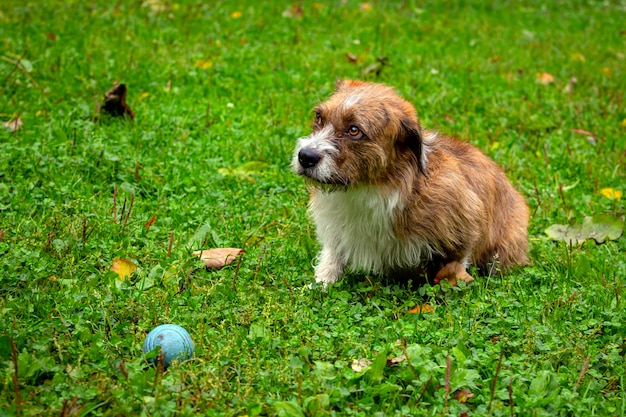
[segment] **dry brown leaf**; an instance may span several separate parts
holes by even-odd
[[[126,259],[122,258],[116,258],[113,262],[111,270],[117,273],[121,280],[126,280],[137,270],[137,266],[132,262]]]
[[[11,120],[7,122],[3,122],[3,124],[9,131],[14,132],[15,132],[20,129],[23,124],[22,119],[18,117],[15,119]]]
[[[300,18],[302,17],[304,13],[304,9],[299,5],[293,4],[295,5],[291,5],[288,9],[284,11],[282,15],[283,17],[294,18]]]
[[[426,304],[421,304],[423,305],[417,305],[409,310],[407,311],[410,313],[414,314],[427,313],[434,312],[435,308],[431,306]]]
[[[459,402],[460,403],[466,403],[467,401],[475,396],[469,389],[465,388],[457,390],[453,394],[453,398]]]
[[[132,119],[135,115],[126,102],[127,92],[127,88],[125,84],[119,84],[106,92],[104,100],[101,109],[113,116],[127,116]]]
[[[358,373],[362,372],[364,370],[369,366],[371,365],[371,361],[365,358],[361,358],[359,359],[354,359],[351,366],[352,370]]]
[[[407,359],[406,355],[402,355],[394,358],[388,359],[386,365],[389,366],[395,365],[405,361]]]
[[[351,53],[347,52],[345,55],[348,60],[353,63],[356,63],[358,61],[358,57]]]
[[[546,73],[544,72],[537,75],[537,81],[542,84],[546,85],[550,84],[554,82],[554,76],[548,73]]]
[[[200,256],[201,261],[205,263],[207,269],[219,269],[233,262],[240,254],[244,252],[242,249],[236,248],[216,248],[208,250],[196,251],[192,252],[196,256]]]
[[[53,41],[56,41],[57,37],[55,33],[49,32],[50,33],[45,33],[45,37]]]
[[[598,136],[593,133],[582,129],[572,129],[571,132],[587,136],[587,140],[590,144],[595,145],[597,141],[599,141],[603,144],[603,139],[596,137]]]
[[[157,216],[156,212],[144,225],[144,228],[148,229],[155,223]]]

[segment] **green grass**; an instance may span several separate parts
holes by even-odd
[[[369,2],[302,3],[301,15],[287,2],[94,1],[10,0],[0,4],[0,121],[20,118],[24,125],[16,132],[0,131],[0,415],[266,415],[270,416],[379,415],[573,415],[626,416],[626,237],[601,245],[588,241],[579,247],[546,240],[544,228],[600,213],[624,216],[624,200],[602,196],[604,187],[626,192],[626,111],[623,97],[626,90],[626,5],[622,2]],[[394,86],[417,107],[423,124],[474,143],[500,164],[531,205],[531,255],[534,265],[501,278],[481,279],[464,288],[415,287],[352,273],[327,293],[304,288],[312,279],[312,262],[318,249],[314,229],[306,214],[306,189],[288,167],[295,139],[309,131],[312,107],[331,92],[337,77],[374,79]],[[169,321],[187,327],[197,345],[195,359],[161,373],[146,363],[140,348],[149,329]],[[115,81],[128,84],[128,102],[137,115],[135,121],[99,117],[95,106]],[[191,251],[213,247],[244,247],[242,263],[208,273]],[[124,283],[110,269],[115,258],[131,259],[139,270]],[[389,61],[379,76],[364,70],[384,55]],[[433,313],[411,314],[407,310],[422,302],[436,307]],[[363,357],[372,363],[363,373],[353,371],[352,364]],[[537,76],[544,72],[555,76],[552,84],[537,83]],[[467,401],[453,394],[460,388],[472,393]],[[571,129],[583,129],[596,135],[595,142]],[[405,354],[409,358],[393,366],[386,361]],[[151,228],[143,226],[155,213],[157,217]]]

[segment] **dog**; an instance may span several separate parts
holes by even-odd
[[[291,164],[296,174],[306,177],[310,186],[309,211],[313,219],[321,249],[315,269],[315,280],[325,288],[339,279],[347,269],[378,275],[389,275],[419,271],[435,284],[447,279],[454,286],[459,280],[469,283],[474,279],[466,270],[472,263],[484,273],[505,272],[514,266],[527,264],[529,210],[524,198],[511,184],[497,164],[472,145],[422,128],[413,106],[398,95],[394,89],[382,84],[351,80],[338,80],[334,93],[324,102],[315,107],[312,134],[297,140]]]

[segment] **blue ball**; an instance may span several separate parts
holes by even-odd
[[[144,354],[152,351],[159,346],[164,355],[164,368],[167,368],[174,360],[183,361],[190,358],[193,354],[194,350],[194,344],[188,332],[180,326],[172,324],[164,324],[153,329],[147,336],[143,345]]]

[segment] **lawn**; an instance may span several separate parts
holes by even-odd
[[[0,220],[0,415],[162,415],[295,416],[358,415],[626,416],[626,236],[600,244],[591,239],[575,243],[548,240],[545,230],[552,225],[580,223],[588,216],[607,214],[623,221],[626,197],[626,6],[623,1],[495,1],[301,2],[5,0],[0,3],[0,123]],[[466,286],[418,286],[354,272],[326,292],[309,288],[318,244],[308,215],[306,185],[288,167],[296,139],[310,132],[313,106],[332,92],[336,78],[355,78],[388,83],[416,106],[423,125],[471,142],[500,164],[531,206],[530,253],[533,265],[500,277],[480,278]],[[195,358],[163,370],[148,364],[141,347],[148,332],[162,322],[185,326],[195,343]],[[105,92],[117,83],[124,83],[135,118],[111,117],[100,110]],[[208,271],[193,251],[221,247],[244,248],[242,257],[222,269]],[[123,280],[111,267],[121,258],[138,268]]]

